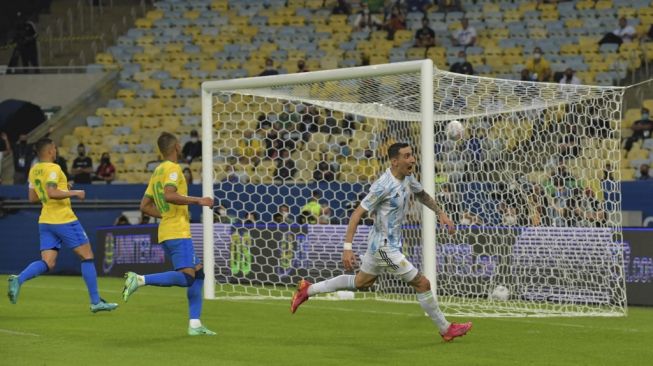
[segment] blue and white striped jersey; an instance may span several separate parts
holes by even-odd
[[[410,194],[424,191],[421,185],[412,175],[406,176],[402,182],[394,177],[388,167],[383,175],[373,183],[368,194],[361,203],[362,207],[367,210],[374,219],[374,225],[368,236],[368,252],[373,254],[381,247],[385,247],[385,250],[389,252],[401,251],[402,243],[402,232],[401,228],[407,213],[409,202]]]

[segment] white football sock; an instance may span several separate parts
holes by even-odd
[[[198,319],[190,319],[189,324],[190,327],[193,328],[197,328],[202,326],[201,321]]]
[[[145,280],[144,276],[140,275],[137,275],[137,282],[138,286],[144,286],[145,284]]]
[[[428,291],[423,293],[417,293],[417,298],[423,310],[426,312],[433,322],[439,329],[441,334],[445,333],[450,325],[450,323],[446,320],[444,315],[441,311],[436,300],[435,296],[432,291]]]
[[[312,296],[316,294],[334,292],[338,290],[355,290],[355,275],[340,275],[340,276],[333,278],[311,285],[308,290],[308,295]]]

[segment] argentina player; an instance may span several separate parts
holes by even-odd
[[[382,272],[387,271],[397,276],[416,290],[419,303],[438,328],[441,336],[447,342],[464,335],[472,328],[472,323],[449,323],[439,308],[435,295],[432,291],[429,280],[412,265],[402,253],[402,239],[401,228],[406,216],[410,194],[414,194],[419,201],[437,214],[441,223],[447,227],[451,235],[455,229],[454,223],[430,195],[426,192],[412,174],[415,168],[416,160],[411,147],[406,143],[395,143],[388,148],[388,155],[391,165],[372,185],[368,194],[352,214],[347,230],[343,247],[343,264],[346,270],[352,270],[356,264],[356,258],[352,250],[352,241],[361,217],[368,211],[374,218],[374,225],[368,236],[368,248],[362,259],[360,270],[354,275],[343,275],[314,284],[302,279],[291,301],[291,312],[294,313],[300,305],[313,295],[341,290],[365,289],[371,287]]]

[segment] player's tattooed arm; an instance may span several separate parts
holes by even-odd
[[[444,212],[440,206],[435,200],[432,196],[430,196],[426,191],[422,191],[420,192],[415,194],[415,196],[421,203],[429,208],[433,211],[438,215],[440,215],[444,213]]]
[[[51,199],[59,200],[73,197],[77,197],[83,200],[85,197],[85,191],[81,190],[76,190],[64,191],[57,189],[57,184],[53,183],[47,183],[46,188],[47,195]]]

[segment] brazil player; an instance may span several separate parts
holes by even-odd
[[[142,276],[132,272],[127,272],[123,295],[124,302],[141,286],[172,286],[187,287],[187,295],[189,307],[189,335],[215,335],[216,333],[208,329],[201,324],[200,317],[202,306],[202,290],[204,279],[204,274],[201,263],[196,258],[191,238],[188,205],[192,204],[213,207],[213,197],[193,197],[187,196],[188,188],[182,169],[176,162],[181,158],[181,147],[176,137],[169,133],[163,132],[157,140],[158,147],[165,161],[156,168],[152,176],[140,205],[141,211],[149,216],[162,218],[158,230],[158,240],[166,253],[171,259],[174,267],[174,271],[146,275]]]
[[[32,167],[29,173],[29,188],[28,195],[31,202],[41,202],[42,207],[39,224],[41,260],[33,262],[24,269],[18,276],[12,275],[8,277],[9,285],[8,295],[11,303],[16,304],[21,286],[24,282],[40,275],[54,268],[59,251],[62,246],[72,249],[81,259],[81,272],[89,293],[91,305],[90,309],[93,313],[114,310],[118,305],[114,303],[108,303],[100,298],[97,285],[97,277],[92,250],[85,232],[72,210],[70,198],[75,197],[83,200],[85,196],[84,190],[69,190],[67,179],[59,165],[53,163],[57,153],[55,143],[50,138],[42,138],[34,145],[40,161]]]
[[[406,215],[409,197],[411,193],[423,204],[432,210],[438,215],[440,222],[448,228],[450,235],[454,232],[455,226],[448,216],[412,175],[416,162],[410,146],[405,143],[395,143],[389,147],[388,154],[392,166],[372,184],[370,191],[353,213],[349,222],[343,247],[343,263],[346,270],[352,270],[356,264],[356,258],[352,250],[352,241],[361,217],[368,211],[374,215],[374,225],[368,236],[368,249],[362,260],[360,270],[354,275],[343,275],[314,284],[301,280],[291,302],[291,312],[295,313],[298,307],[310,297],[317,294],[345,290],[363,289],[371,287],[382,272],[387,271],[397,276],[416,290],[419,303],[438,328],[441,336],[447,342],[464,335],[472,328],[472,323],[449,323],[439,308],[435,295],[432,291],[429,280],[414,267],[401,252],[402,244],[401,228]]]

